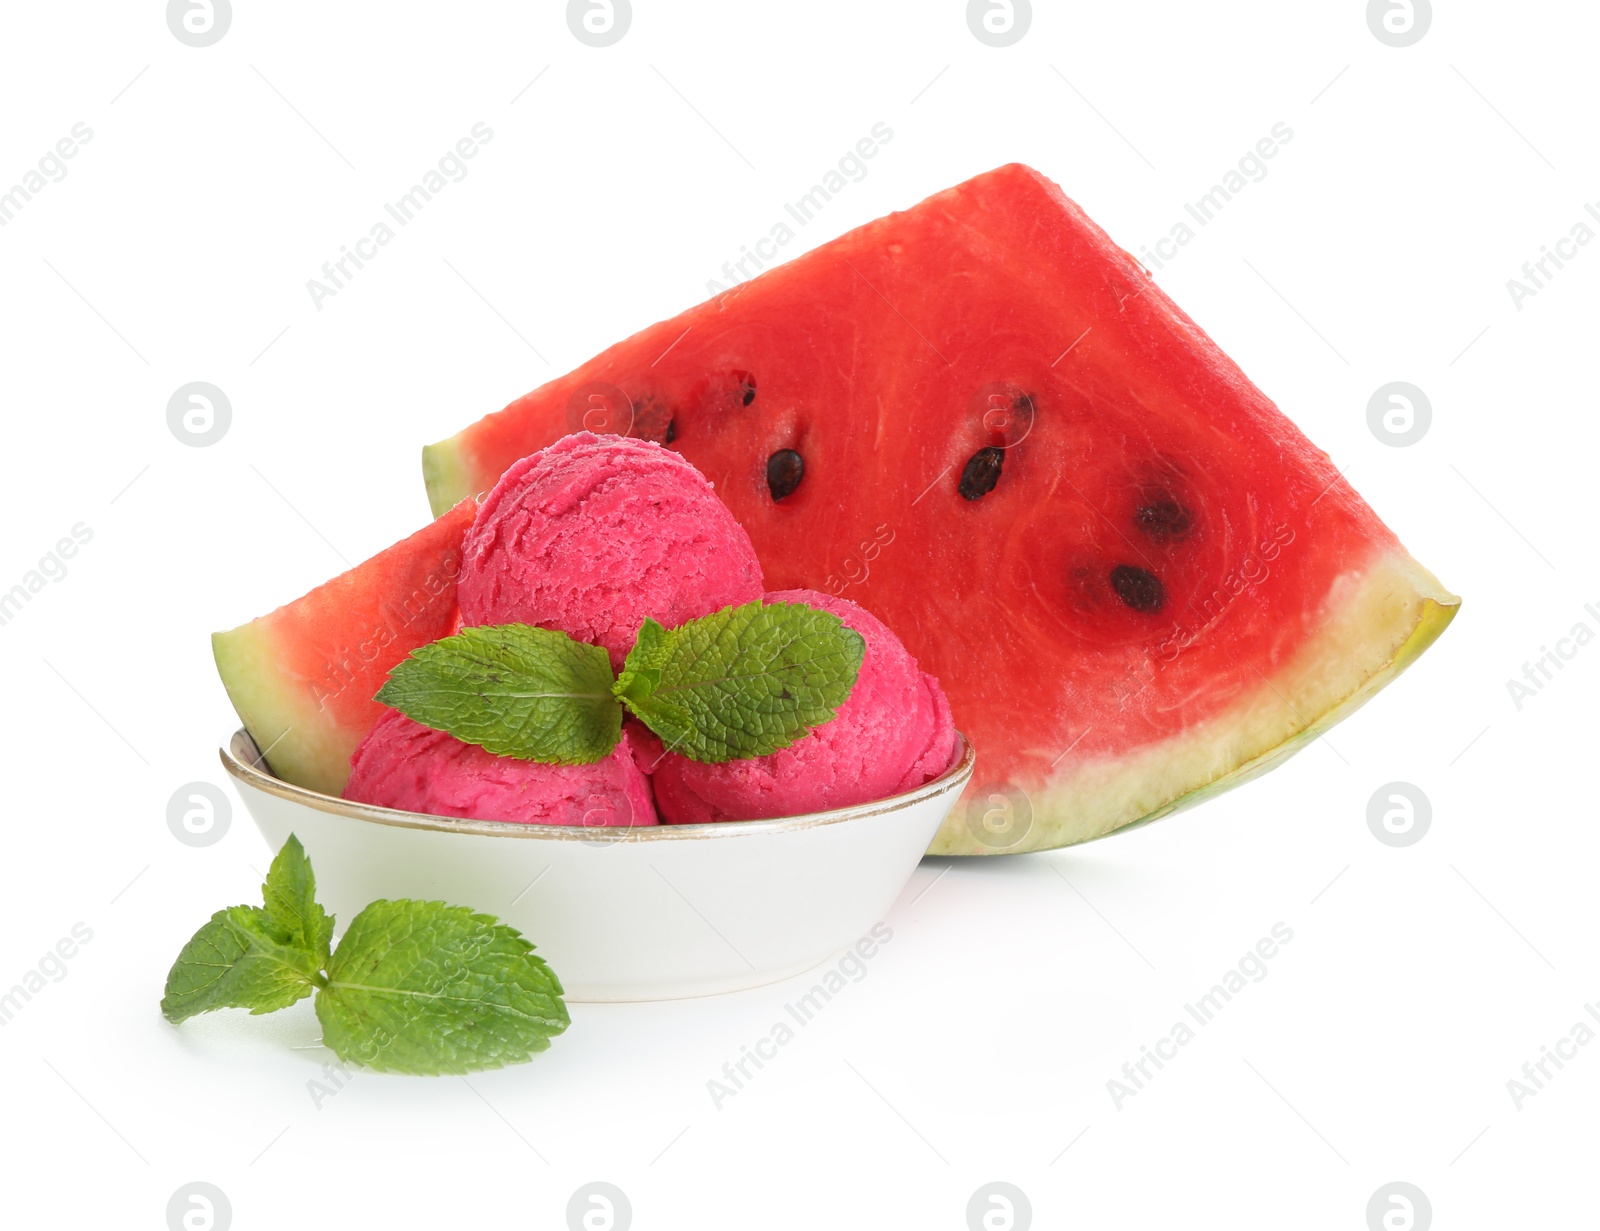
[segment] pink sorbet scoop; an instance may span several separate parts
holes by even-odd
[[[909,790],[942,774],[952,763],[957,739],[948,703],[935,677],[921,672],[916,661],[889,628],[854,602],[807,590],[790,590],[766,594],[765,601],[801,603],[833,613],[865,639],[865,654],[853,692],[834,717],[786,748],[764,757],[705,764],[668,752],[653,763],[653,782],[661,818],[671,824],[781,817],[866,803]]]
[[[625,725],[622,739],[609,755],[593,765],[559,766],[499,756],[424,726],[396,711],[389,711],[356,748],[344,799],[434,815],[535,824],[602,826],[656,825],[649,780],[637,761],[634,728]]]
[[[619,670],[645,616],[669,628],[728,606],[760,598],[763,578],[751,540],[693,465],[651,441],[578,432],[510,466],[486,498],[465,538],[458,596],[464,625],[526,623],[565,632],[576,639],[605,647]]]

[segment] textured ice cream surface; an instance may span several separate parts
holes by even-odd
[[[593,765],[559,766],[496,755],[419,724],[397,711],[390,711],[356,748],[344,799],[433,815],[534,824],[601,826],[656,825],[649,778],[639,764],[642,753],[630,724],[612,753]]]
[[[936,678],[921,671],[915,659],[887,626],[854,602],[804,589],[765,594],[765,601],[801,603],[833,613],[863,637],[866,649],[853,691],[832,720],[817,727],[790,746],[764,757],[708,764],[667,752],[655,764],[652,779],[662,820],[677,823],[776,818],[870,802],[915,788],[947,771],[954,757],[957,739],[948,704]]]
[[[670,628],[728,606],[760,598],[763,578],[751,541],[702,474],[675,453],[650,441],[578,432],[510,466],[487,497],[465,538],[458,599],[465,625],[525,623],[566,632],[576,639],[605,647],[619,670],[646,616]]]

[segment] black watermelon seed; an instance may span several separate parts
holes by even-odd
[[[766,469],[768,486],[774,501],[781,501],[793,493],[803,478],[805,466],[802,456],[794,449],[780,449],[769,457]]]
[[[1165,588],[1161,580],[1148,570],[1134,566],[1123,564],[1114,567],[1110,573],[1110,583],[1121,601],[1132,610],[1144,613],[1152,613],[1160,610],[1166,603]]]
[[[1191,515],[1188,509],[1171,497],[1162,495],[1137,508],[1135,512],[1135,524],[1153,542],[1165,542],[1183,537],[1191,527]]]
[[[746,373],[741,375],[739,390],[740,399],[743,406],[749,406],[756,398],[756,381],[752,375]]]
[[[660,397],[652,393],[644,393],[634,399],[632,420],[626,432],[628,436],[660,443],[666,443],[672,430],[673,408]]]
[[[970,502],[979,499],[995,488],[1001,473],[1004,460],[1004,450],[996,447],[986,447],[980,449],[969,459],[964,468],[958,486],[959,495]]]
[[[664,436],[663,444],[670,445],[675,439],[677,433],[675,419],[669,419]]]

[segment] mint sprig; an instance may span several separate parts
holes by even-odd
[[[545,963],[532,955],[532,945],[513,929],[463,907],[399,899],[372,903],[355,918],[327,969],[328,981],[315,1003],[325,1043],[342,1057],[352,1056],[374,1069],[412,1073],[457,1073],[524,1062],[565,1029],[569,1021],[558,981]]]
[[[755,602],[722,610],[669,631],[648,618],[616,684],[618,697],[673,750],[695,761],[714,762],[767,755],[789,745],[812,728],[831,719],[850,694],[864,655],[864,639],[830,613],[801,604]]]
[[[334,920],[315,899],[315,880],[310,861],[298,839],[293,834],[274,858],[262,887],[265,914],[275,926],[283,931],[291,944],[314,957],[319,967],[327,962],[330,952]]]
[[[590,763],[608,754],[620,737],[621,715],[612,692],[613,676],[605,649],[576,641],[563,633],[527,625],[476,626],[416,649],[392,671],[375,698],[419,722],[500,755],[567,765]]]
[[[168,976],[161,1008],[168,1020],[176,1024],[192,1016],[224,1007],[246,1008],[256,1015],[283,1009],[312,994],[319,971],[314,955],[298,947],[264,910],[249,906],[237,906],[218,911],[185,945]]]
[[[300,841],[292,834],[269,868],[261,907],[240,905],[217,912],[184,947],[168,975],[161,1009],[172,1024],[215,1009],[237,1006],[258,1014],[276,1011],[313,994],[326,1045],[342,1060],[384,1071],[420,1074],[462,1073],[524,1062],[570,1024],[559,979],[520,933],[489,916],[440,902],[376,900],[356,915],[336,951],[330,948],[334,921],[316,901],[314,874]]]
[[[558,632],[519,624],[473,627],[414,651],[392,669],[376,699],[424,725],[502,756],[565,765],[595,763],[610,754],[618,741],[625,708],[663,739],[668,749],[703,763],[762,756],[788,746],[833,717],[853,689],[866,648],[862,637],[833,614],[798,603],[754,603],[731,606],[671,629],[646,618],[619,677],[613,679],[606,651]]]

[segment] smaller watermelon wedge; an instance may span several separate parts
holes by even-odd
[[[354,749],[386,711],[373,698],[391,669],[414,649],[452,633],[458,618],[456,595],[463,538],[476,513],[476,502],[465,499],[430,525],[276,611],[212,638],[215,663],[233,706],[276,776],[292,783],[334,796],[343,793]]]

